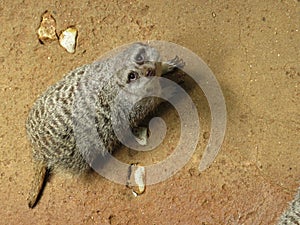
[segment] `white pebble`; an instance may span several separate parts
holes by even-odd
[[[59,37],[59,42],[61,46],[67,50],[67,52],[72,53],[76,52],[75,51],[76,45],[77,33],[78,33],[77,29],[73,27],[70,27],[63,31]]]

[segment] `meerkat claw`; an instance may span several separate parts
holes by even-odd
[[[172,59],[168,61],[163,63],[162,68],[163,66],[163,74],[164,74],[174,71],[176,69],[181,69],[185,66],[185,62],[180,58],[176,55],[175,58]]]

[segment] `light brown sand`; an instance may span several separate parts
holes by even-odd
[[[1,73],[0,88],[0,179],[1,183],[0,190],[0,224],[250,224],[273,224],[292,198],[299,184],[300,170],[299,134],[300,130],[299,98],[300,76],[300,2],[294,0],[272,1],[191,1],[187,3],[183,1],[112,1],[34,1],[0,1],[0,69]],[[54,176],[48,184],[40,203],[33,210],[28,208],[26,200],[32,177],[31,149],[26,136],[24,124],[29,110],[37,96],[67,72],[83,64],[92,62],[105,52],[125,43],[148,39],[154,39],[170,41],[189,48],[207,62],[219,81],[225,95],[228,114],[228,123],[225,141],[215,163],[201,175],[197,175],[197,167],[207,141],[201,136],[197,150],[190,162],[172,178],[162,183],[147,187],[146,193],[136,199],[126,187],[111,182],[95,174],[86,179],[70,178],[60,175]],[[41,15],[46,10],[53,12],[59,32],[70,25],[75,25],[79,31],[77,50],[75,54],[68,54],[56,43],[42,45],[38,42],[36,34]],[[189,92],[198,107],[203,132],[209,130],[209,111],[204,97],[200,90],[196,88]],[[160,112],[171,131],[167,138],[177,140],[179,133],[179,126],[172,108],[165,106]],[[167,156],[176,145],[176,141],[167,141],[158,150],[158,156]],[[125,148],[118,155],[133,161],[141,159],[141,153],[131,156]],[[146,155],[143,160],[152,160]]]

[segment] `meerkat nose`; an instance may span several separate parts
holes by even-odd
[[[152,69],[148,69],[146,75],[146,77],[153,76],[155,76],[155,71]]]

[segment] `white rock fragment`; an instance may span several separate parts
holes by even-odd
[[[138,191],[134,191],[138,194],[142,194],[145,190],[145,168],[141,166],[137,166],[137,168],[134,173],[134,178],[138,188]]]
[[[131,166],[130,164],[129,171],[127,185],[132,191],[135,197],[144,193],[145,191],[146,186],[145,185],[145,167],[141,166],[140,166],[137,164],[132,164]]]
[[[39,40],[43,44],[51,42],[55,40],[57,40],[56,27],[56,22],[54,18],[49,11],[45,11],[45,12],[42,16],[41,22],[37,32]]]
[[[78,32],[76,28],[74,27],[69,27],[60,34],[59,38],[59,42],[62,47],[66,49],[66,51],[70,53],[74,53],[75,52],[77,36]]]
[[[133,134],[135,135],[135,139],[140,145],[145,146],[147,145],[148,141],[148,129],[145,127],[138,127],[133,129]]]

